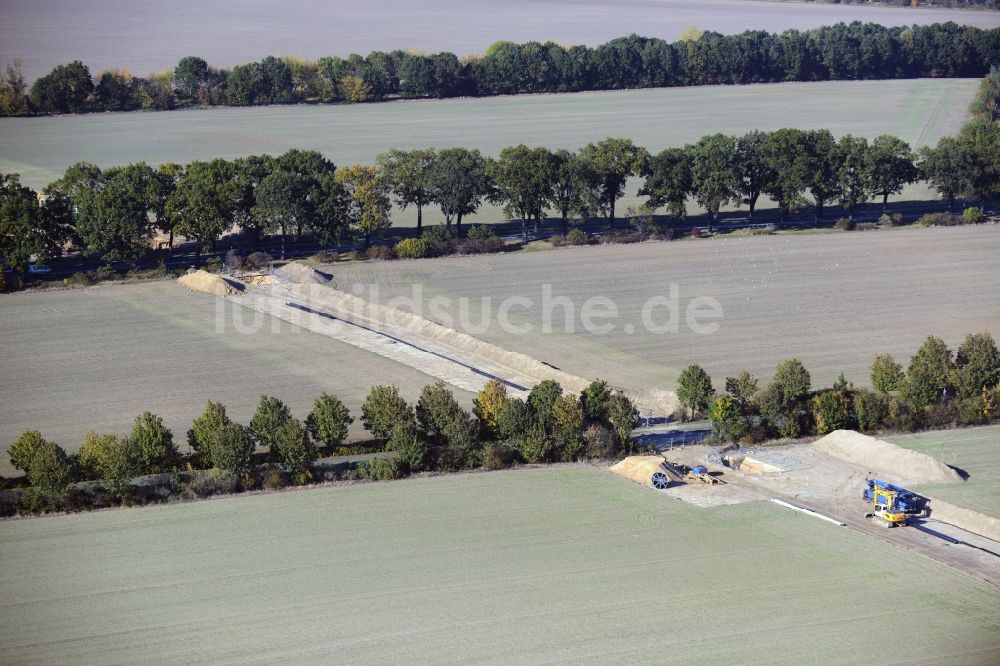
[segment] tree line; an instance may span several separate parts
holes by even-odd
[[[946,137],[916,154],[906,142],[886,134],[873,140],[847,135],[836,140],[828,130],[753,131],[741,136],[709,135],[693,144],[652,154],[628,139],[611,138],[588,144],[576,152],[521,145],[505,148],[494,158],[466,148],[391,150],[379,156],[376,164],[339,167],[316,151],[291,150],[278,157],[264,155],[154,166],[139,163],[105,169],[83,162],[72,165],[61,178],[45,187],[42,201],[14,175],[0,175],[0,260],[22,272],[33,258],[43,265],[71,245],[108,262],[134,261],[146,255],[156,232],[166,233],[171,248],[175,232],[195,241],[198,254],[211,249],[223,234],[238,227],[255,248],[266,234],[280,236],[283,255],[286,239],[307,236],[325,248],[360,238],[366,246],[390,228],[392,205],[417,208],[417,232],[421,232],[423,207],[437,205],[445,217],[444,228],[406,244],[406,256],[426,256],[434,237],[461,237],[463,217],[477,212],[485,201],[502,206],[507,217],[521,220],[525,239],[529,222],[537,226],[548,213],[561,219],[564,234],[570,223],[604,216],[613,229],[617,204],[630,177],[643,177],[640,194],[647,197],[643,214],[663,209],[674,222],[684,220],[690,200],[707,210],[713,223],[726,205],[746,206],[751,219],[761,195],[776,201],[783,221],[790,213],[811,205],[818,221],[829,204],[838,203],[851,218],[858,207],[878,196],[884,205],[907,184],[923,178],[952,207],[959,196],[986,199],[1000,196],[1000,124],[974,119],[955,137]]]
[[[798,437],[812,434],[823,435],[838,429],[856,429],[867,432],[886,430],[906,432],[934,427],[983,425],[1000,419],[1000,351],[990,333],[969,334],[954,353],[939,337],[929,336],[905,369],[889,354],[877,355],[870,368],[871,390],[854,388],[841,374],[832,387],[812,390],[810,374],[798,359],[788,359],[777,366],[770,383],[761,387],[758,379],[747,372],[725,379],[725,392],[717,392],[708,373],[698,365],[691,365],[683,371],[678,380],[678,395],[687,416],[707,415],[719,440],[755,443],[778,437]]]
[[[0,115],[15,115],[174,108],[189,106],[224,105],[238,106],[308,102],[362,102],[398,98],[435,98],[766,82],[948,77],[980,77],[1000,61],[1000,29],[985,30],[950,22],[927,26],[887,27],[871,23],[840,23],[807,31],[789,30],[779,34],[753,30],[732,36],[689,29],[675,43],[630,34],[593,48],[534,42],[520,44],[498,40],[484,54],[460,59],[453,53],[422,54],[399,50],[310,60],[270,56],[228,69],[213,67],[197,56],[184,57],[174,69],[139,77],[126,70],[108,70],[92,76],[87,66],[78,60],[57,67],[28,87],[16,61],[0,79]]]
[[[70,486],[78,481],[94,481],[117,502],[135,502],[139,476],[197,470],[215,470],[215,489],[227,491],[313,482],[316,463],[321,453],[334,454],[341,450],[354,416],[335,395],[322,394],[304,420],[295,419],[287,405],[277,398],[262,395],[249,425],[232,421],[222,403],[209,401],[186,434],[190,452],[183,455],[160,417],[148,412],[138,417],[129,436],[88,433],[77,453],[72,455],[34,430],[24,432],[9,448],[10,464],[25,473],[28,486],[19,493],[19,510],[27,513],[93,506],[99,499],[95,490]],[[566,393],[556,381],[539,382],[524,399],[508,396],[505,385],[493,379],[478,393],[471,413],[463,408],[443,381],[423,387],[415,406],[406,403],[395,386],[374,386],[361,407],[361,421],[374,440],[353,449],[387,452],[358,464],[356,477],[383,481],[425,471],[456,471],[475,468],[498,469],[521,463],[543,463],[618,456],[630,448],[630,435],[639,418],[632,401],[599,379],[577,394]],[[186,494],[181,479],[172,477],[169,484],[175,494]],[[195,494],[213,491],[202,486]]]

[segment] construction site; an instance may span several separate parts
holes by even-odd
[[[734,445],[721,448],[701,445],[699,433],[663,424],[677,405],[676,393],[645,386],[622,386],[647,418],[638,438],[647,454],[627,457],[607,470],[669,498],[701,509],[764,502],[898,545],[1000,586],[1000,521],[996,517],[907,489],[915,486],[964,483],[964,474],[930,456],[852,431],[837,430],[813,442],[745,448]],[[230,300],[233,304],[280,319],[413,368],[465,391],[476,394],[491,378],[502,382],[511,396],[525,398],[531,386],[550,378],[572,392],[580,392],[590,381],[523,354],[505,349],[412,313],[374,303],[339,289],[331,276],[298,262],[262,271],[215,274],[195,270],[177,280],[182,286]]]

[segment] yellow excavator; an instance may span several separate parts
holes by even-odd
[[[872,504],[872,512],[865,515],[876,524],[888,528],[898,526],[905,526],[907,521],[907,513],[900,503],[899,493],[895,490],[876,485],[870,489]]]

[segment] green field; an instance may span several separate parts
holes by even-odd
[[[887,439],[897,444],[929,455],[951,466],[961,469],[969,475],[965,483],[953,484],[933,484],[921,486],[919,490],[937,498],[1000,518],[1000,426],[985,426],[985,427],[929,432],[907,435],[895,435]]]
[[[742,133],[753,129],[772,130],[784,127],[828,128],[837,136],[849,133],[870,137],[886,133],[896,135],[917,146],[935,143],[942,136],[956,133],[967,118],[967,108],[977,88],[978,79],[920,80],[798,83],[702,87],[333,106],[237,108],[140,113],[114,113],[0,120],[0,171],[21,173],[25,182],[38,189],[60,176],[67,166],[82,159],[104,166],[140,161],[156,164],[260,153],[278,154],[292,147],[319,149],[337,164],[370,163],[387,148],[469,146],[494,156],[504,146],[521,143],[573,149],[606,136],[626,136],[654,151],[691,142],[711,132]],[[469,220],[496,221],[501,213],[488,206]],[[618,208],[638,203],[636,180]],[[904,198],[927,198],[932,195],[922,186],[909,189]],[[411,210],[394,215],[397,224],[411,224],[416,214]],[[431,206],[426,220],[437,221],[440,215]]]
[[[696,362],[711,373],[717,390],[724,390],[724,379],[747,369],[766,382],[779,362],[792,356],[802,360],[811,373],[814,387],[830,386],[840,372],[858,386],[869,385],[869,367],[876,353],[890,353],[905,364],[928,335],[940,335],[954,350],[968,332],[987,331],[1000,337],[1000,313],[992,302],[973,290],[955,289],[956,284],[995,284],[1000,229],[995,224],[976,227],[919,229],[792,236],[725,237],[708,240],[571,248],[499,256],[342,264],[328,267],[344,290],[362,284],[363,293],[384,303],[397,296],[412,298],[416,284],[422,293],[414,306],[429,311],[433,298],[447,298],[452,321],[461,321],[461,298],[468,298],[471,323],[488,322],[480,338],[529,355],[582,377],[603,377],[615,385],[673,387],[680,370]],[[714,298],[723,309],[717,332],[702,335],[686,324],[685,309],[698,297]],[[653,298],[668,298],[674,286],[677,290],[677,330],[662,332],[644,325],[643,308]],[[611,330],[586,329],[582,316],[584,304],[592,297],[608,297],[618,311]],[[500,325],[500,304],[513,297],[530,298],[531,305],[511,308],[511,324],[532,326],[529,332]],[[654,325],[669,321],[666,305],[651,312]],[[568,299],[573,311],[570,317],[557,299]],[[552,327],[543,328],[547,310]],[[545,288],[552,290],[546,309]]]
[[[248,424],[261,393],[284,399],[297,418],[304,419],[314,401],[323,391],[338,394],[356,417],[360,416],[360,405],[372,384],[397,384],[408,401],[415,401],[421,388],[434,379],[410,367],[266,316],[255,322],[253,313],[206,294],[191,292],[171,281],[129,285],[110,285],[87,289],[15,294],[0,298],[0,339],[5,340],[4,358],[0,366],[0,384],[6,388],[0,404],[0,450],[4,450],[23,430],[36,429],[71,452],[77,450],[88,431],[127,434],[135,417],[148,410],[159,414],[183,448],[187,429],[209,399],[225,403],[232,418]],[[8,476],[14,473],[5,454],[0,457],[0,474]],[[353,437],[365,437],[359,418],[350,430]],[[465,404],[471,404],[471,394],[455,391]]]
[[[5,663],[244,663],[248,661],[310,663],[513,663],[563,661],[599,663],[746,663],[988,663],[1000,659],[999,591],[985,583],[875,539],[762,503],[707,510],[694,508],[596,469],[581,466],[460,475],[224,499],[151,508],[0,523],[4,565],[0,571],[0,653]]]

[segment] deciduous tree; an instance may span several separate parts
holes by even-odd
[[[313,409],[306,419],[306,426],[313,439],[332,450],[341,445],[348,433],[349,426],[354,420],[348,409],[337,396],[324,393],[315,401]]]
[[[678,377],[677,387],[677,393],[679,401],[689,412],[692,419],[696,417],[698,413],[707,409],[711,403],[712,398],[715,392],[710,377],[706,371],[698,365],[693,364],[684,369]]]
[[[646,149],[636,146],[630,139],[620,138],[608,138],[598,142],[587,144],[580,152],[580,157],[590,165],[591,185],[596,202],[607,212],[609,226],[613,226],[615,219],[615,204],[622,195],[628,178],[639,175],[648,156]]]

